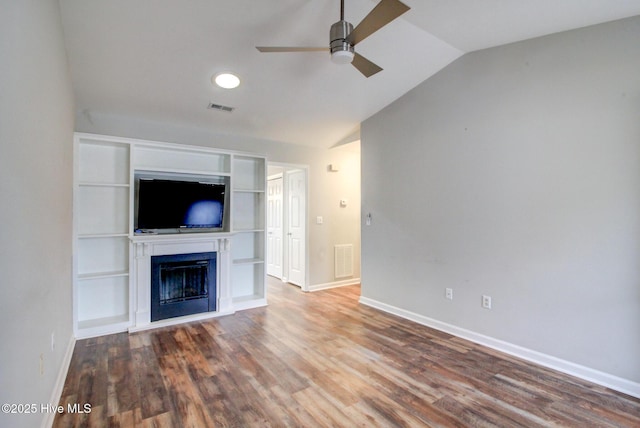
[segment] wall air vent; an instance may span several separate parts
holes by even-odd
[[[235,108],[233,107],[226,106],[213,103],[209,103],[208,107],[207,108],[209,109],[222,111],[227,112],[233,112]]]
[[[349,277],[353,276],[353,244],[341,244],[334,246],[335,264],[335,278],[342,278]]]

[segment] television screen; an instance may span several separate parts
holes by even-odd
[[[218,229],[223,227],[223,221],[225,194],[225,185],[221,184],[198,181],[185,181],[149,178],[140,178],[138,183],[136,200],[137,204],[136,227],[136,232],[140,233],[149,230],[160,231],[170,229]]]

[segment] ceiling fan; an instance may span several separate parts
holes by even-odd
[[[330,51],[332,62],[340,64],[346,64],[350,63],[367,78],[381,71],[382,68],[355,52],[354,46],[410,9],[408,6],[398,0],[381,0],[361,22],[354,29],[352,24],[344,20],[344,0],[341,0],[340,20],[332,25],[330,31],[330,47],[256,47],[258,51],[265,53],[280,52],[299,52]]]

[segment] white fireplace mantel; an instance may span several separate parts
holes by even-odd
[[[130,238],[133,250],[133,269],[132,274],[133,300],[133,324],[128,330],[132,332],[225,315],[233,314],[235,310],[233,306],[230,275],[231,263],[230,249],[231,243],[231,234],[192,233],[186,234],[172,235],[137,235]],[[208,312],[151,322],[151,256],[198,253],[202,252],[217,252],[217,310],[213,312]]]

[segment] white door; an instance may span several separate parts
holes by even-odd
[[[267,274],[282,279],[283,271],[282,259],[283,253],[283,177],[268,180],[267,193]]]
[[[304,287],[305,278],[306,248],[306,234],[305,230],[306,220],[306,176],[304,171],[300,170],[287,172],[288,214],[287,236],[288,246],[288,281],[299,286]]]

